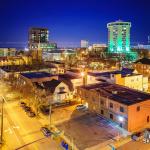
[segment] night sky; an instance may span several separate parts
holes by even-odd
[[[58,42],[59,46],[79,46],[81,39],[85,39],[90,41],[90,43],[107,43],[107,23],[120,19],[124,21],[131,21],[132,25],[131,32],[131,40],[132,44],[137,43],[143,43],[147,44],[147,36],[150,35],[150,0],[0,0],[0,47],[9,46],[14,47],[12,46],[23,47],[27,44],[28,32],[29,27],[45,27],[49,28],[50,32],[50,40],[53,41]]]

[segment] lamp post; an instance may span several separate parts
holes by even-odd
[[[49,103],[49,129],[51,129],[52,121],[51,112],[52,114],[52,106],[50,101]]]
[[[86,83],[84,82],[86,82],[85,79],[85,72],[81,72],[81,74],[83,81],[83,85],[84,87]]]
[[[54,93],[49,94],[51,95],[49,101],[49,129],[51,129],[52,125],[52,101],[51,103],[52,95]]]

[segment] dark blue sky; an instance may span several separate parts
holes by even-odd
[[[61,45],[79,45],[81,39],[88,39],[91,43],[98,42],[103,42],[107,43],[107,30],[106,25],[108,22],[115,21],[119,19],[132,22],[131,35],[131,42],[147,42],[147,37],[150,33],[150,0],[0,0],[0,46],[11,45],[24,46],[27,41],[27,35],[29,27],[48,27],[50,31],[50,40],[58,42]]]

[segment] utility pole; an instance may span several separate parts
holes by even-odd
[[[49,129],[51,129],[52,121],[51,112],[52,114],[52,106],[50,100],[49,101]]]
[[[1,111],[1,131],[0,144],[4,143],[3,142],[3,107],[4,99],[2,98]]]

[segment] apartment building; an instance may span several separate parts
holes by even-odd
[[[148,91],[148,77],[141,74],[139,74],[132,69],[124,68],[121,71],[119,70],[109,72],[97,73],[89,73],[89,75],[94,76],[95,76],[97,80],[102,80],[107,82],[110,83],[118,84],[124,86],[134,89],[146,92]]]
[[[140,92],[136,90],[130,89],[119,85],[107,83],[100,83],[98,84],[93,84],[85,86],[82,86],[78,87],[78,93],[80,98],[87,103],[90,111],[99,114],[108,119],[115,122],[121,127],[129,131],[129,132],[133,132],[142,128],[143,128],[150,123],[150,110],[149,112],[150,106],[150,95],[146,93]]]

